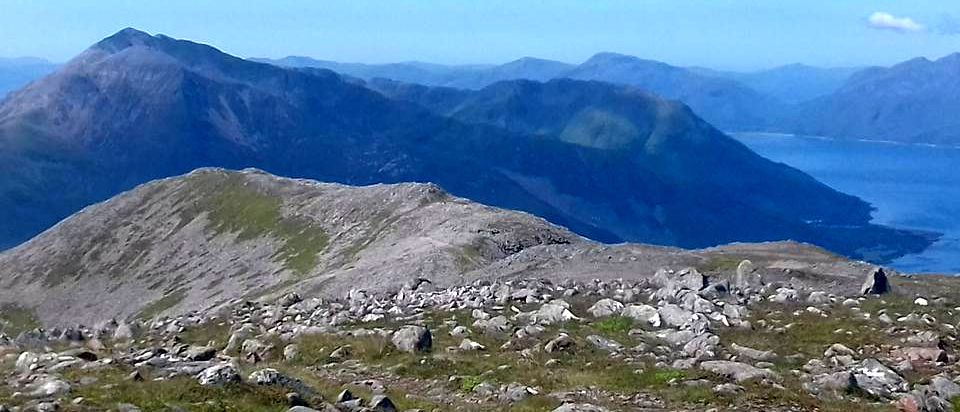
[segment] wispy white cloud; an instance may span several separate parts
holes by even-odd
[[[877,11],[871,14],[867,20],[869,27],[882,30],[889,30],[903,33],[912,32],[918,32],[922,31],[926,28],[911,18],[905,16],[901,17],[895,16],[889,13]]]

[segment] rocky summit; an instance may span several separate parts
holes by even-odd
[[[530,215],[483,206],[451,195],[428,183],[355,187],[276,177],[257,170],[202,169],[183,176],[153,182],[86,209],[0,258],[0,411],[492,411],[951,411],[960,401],[957,330],[960,283],[955,278],[905,275],[796,243],[736,244],[697,251],[629,244],[600,245]]]

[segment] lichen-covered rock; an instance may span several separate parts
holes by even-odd
[[[737,362],[716,360],[718,361],[705,361],[700,364],[701,369],[732,379],[737,382],[741,382],[754,379],[759,379],[780,380],[780,376],[771,370],[758,368],[748,364]]]
[[[894,394],[908,391],[908,383],[898,374],[875,359],[865,359],[859,367],[855,368],[854,374],[858,387],[870,395],[881,398],[892,398]]]
[[[560,303],[549,303],[539,307],[541,308],[531,315],[531,322],[536,324],[545,325],[551,325],[568,321],[579,320],[580,318],[575,315],[564,305]]]
[[[592,316],[598,318],[618,315],[623,311],[624,307],[622,303],[612,299],[605,298],[598,301],[587,310]]]
[[[413,325],[409,325],[401,328],[393,334],[391,341],[398,350],[409,353],[426,352],[432,350],[432,336],[430,331],[425,327]]]
[[[654,327],[661,327],[661,318],[656,308],[649,305],[628,305],[623,308],[621,315],[627,317],[639,322],[642,322]]]
[[[229,363],[222,364],[218,364],[205,369],[197,375],[197,379],[200,385],[207,386],[219,386],[231,383],[237,383],[241,381],[241,378],[237,367]]]

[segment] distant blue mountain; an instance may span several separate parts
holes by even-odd
[[[704,75],[734,80],[761,93],[787,103],[797,103],[809,100],[832,93],[841,87],[851,76],[863,68],[825,68],[810,66],[802,64],[791,64],[765,70],[749,72],[722,71],[698,67],[688,68],[692,71]]]
[[[634,86],[671,99],[681,100],[709,122],[725,130],[755,130],[765,128],[771,119],[781,116],[784,104],[778,100],[758,92],[736,81],[717,75],[709,75],[655,61],[614,53],[598,53],[579,66],[549,60],[526,58],[496,66],[446,66],[421,63],[403,63],[376,65],[331,62],[299,57],[289,57],[277,60],[254,59],[287,67],[315,67],[324,68],[365,80],[380,78],[426,85],[470,89],[479,89],[500,81],[521,79],[541,81],[557,78],[568,78],[603,81]]]
[[[443,65],[419,62],[407,62],[384,64],[341,63],[332,61],[317,60],[306,57],[293,56],[275,60],[256,58],[250,60],[274,64],[284,67],[301,67],[322,68],[366,80],[381,78],[427,85],[471,89],[479,89],[496,82],[505,80],[526,79],[542,81],[557,77],[570,70],[573,66],[562,62],[526,57],[500,65]]]
[[[860,199],[834,191],[798,170],[764,159],[701,119],[685,105],[628,86],[564,79],[542,83],[524,80],[502,81],[477,91],[393,83],[367,84],[321,69],[291,69],[239,59],[204,45],[126,29],[96,44],[53,73],[13,93],[0,106],[0,244],[8,246],[24,240],[87,205],[156,178],[178,175],[206,165],[232,168],[257,167],[281,175],[353,184],[430,181],[452,193],[491,205],[526,211],[598,240],[609,242],[636,241],[699,248],[725,242],[792,239],[815,243],[852,256],[885,259],[926,247],[928,237],[869,224],[871,207]]]
[[[801,104],[791,112],[788,118],[779,123],[777,130],[805,134],[849,138],[858,138],[917,143],[960,144],[960,60],[960,52],[934,61],[923,58],[914,59],[886,68],[877,67],[865,69],[854,74],[836,92]]]

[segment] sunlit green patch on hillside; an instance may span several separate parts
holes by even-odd
[[[12,304],[4,304],[0,306],[0,334],[4,334],[14,336],[21,332],[33,329],[39,327],[40,323],[34,316],[33,312],[28,309]]]
[[[275,258],[284,262],[285,267],[298,274],[307,274],[317,265],[317,255],[327,246],[329,239],[324,230],[306,218],[284,216],[281,212],[281,198],[260,191],[240,174],[214,174],[210,173],[190,177],[190,190],[183,201],[193,203],[181,211],[181,221],[187,223],[203,212],[208,212],[209,228],[218,234],[235,233],[239,242],[266,236],[272,237],[282,242]]]

